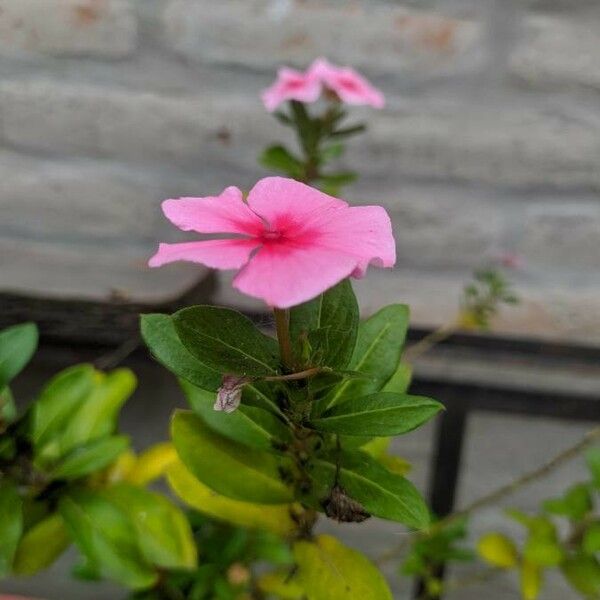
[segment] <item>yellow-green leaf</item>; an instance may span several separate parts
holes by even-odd
[[[174,493],[189,506],[209,516],[251,529],[265,529],[283,536],[291,535],[296,530],[296,525],[291,516],[291,511],[296,509],[293,504],[271,505],[257,504],[231,499],[216,493],[193,476],[187,468],[178,461],[172,464],[167,473],[167,479]]]
[[[296,583],[291,576],[289,571],[280,571],[272,573],[268,573],[260,577],[258,581],[258,586],[261,591],[271,597],[271,595],[282,600],[303,600],[304,596],[304,592],[301,586]]]
[[[66,550],[71,541],[63,520],[59,514],[53,514],[37,523],[25,533],[20,542],[14,559],[13,568],[14,573],[18,575],[32,575],[39,571],[48,567]]]
[[[524,560],[521,566],[521,595],[524,600],[534,600],[539,596],[542,586],[542,571],[539,566],[526,560]]]
[[[171,465],[177,461],[177,453],[172,443],[168,442],[164,442],[155,445],[140,454],[132,465],[125,477],[126,480],[134,484],[144,486],[163,476]]]
[[[392,600],[392,594],[381,572],[362,554],[345,546],[331,535],[320,535],[313,541],[299,541],[294,546],[294,556],[299,569],[293,580],[303,589],[307,600],[329,600],[338,598],[348,600]]]
[[[481,537],[478,544],[477,549],[480,556],[488,563],[493,566],[500,568],[512,568],[516,566],[518,561],[518,552],[512,540],[500,533],[491,532]]]

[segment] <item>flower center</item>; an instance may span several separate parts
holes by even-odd
[[[261,236],[263,240],[268,241],[266,240],[271,241],[278,240],[282,237],[282,233],[279,231],[265,231]]]

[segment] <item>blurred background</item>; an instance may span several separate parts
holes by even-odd
[[[0,309],[6,322],[26,316],[42,321],[64,347],[45,350],[20,384],[22,395],[33,394],[44,377],[80,357],[59,317],[61,302],[85,302],[86,309],[127,304],[159,306],[176,300],[191,289],[205,300],[256,312],[263,308],[231,290],[228,279],[186,264],[151,270],[145,266],[157,243],[177,236],[158,210],[166,197],[214,195],[230,184],[246,189],[268,172],[258,166],[257,156],[268,143],[288,140],[289,132],[265,112],[259,97],[281,64],[303,68],[319,55],[357,68],[386,93],[386,110],[356,109],[351,114],[368,122],[368,133],[351,141],[342,165],[361,174],[345,195],[350,202],[385,204],[394,222],[400,262],[394,271],[374,271],[355,287],[365,314],[391,302],[410,303],[415,327],[441,326],[455,315],[461,290],[473,269],[507,255],[518,257],[518,267],[509,273],[521,304],[503,310],[493,324],[496,335],[591,347],[600,343],[600,7],[595,0],[89,0],[0,0]],[[458,495],[459,506],[540,462],[590,428],[590,424],[485,413],[470,417]],[[167,417],[173,405],[183,402],[173,381],[146,364],[139,364],[141,387],[126,413],[125,427],[141,446],[166,436]],[[39,578],[2,584],[7,591],[32,591],[49,598],[119,598],[114,589],[69,582],[64,562]],[[398,542],[403,529],[375,522],[363,527],[345,527],[341,535],[373,556]],[[427,483],[433,428],[401,438],[397,452],[414,463],[413,478],[423,490]],[[510,500],[511,504],[527,510],[582,476],[578,465],[572,465]],[[516,581],[509,577],[484,586],[489,599],[517,598]],[[502,516],[493,511],[477,516],[473,530],[506,525]],[[571,597],[559,581],[551,581],[542,598],[561,600]],[[463,600],[479,598],[484,588],[476,586],[453,597]],[[526,369],[519,376],[530,387],[543,375]],[[579,377],[574,369],[561,380],[567,385]],[[407,585],[397,588],[397,598],[408,597]]]

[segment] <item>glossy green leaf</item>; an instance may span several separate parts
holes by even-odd
[[[320,418],[311,420],[310,426],[322,431],[347,435],[368,436],[392,436],[402,434],[413,430],[429,420],[443,408],[441,404],[428,398],[383,392],[373,394],[344,401],[321,414]]]
[[[38,522],[24,534],[18,546],[14,560],[13,570],[16,575],[32,575],[52,565],[71,543],[70,538],[63,519],[59,514],[53,514]]]
[[[300,541],[295,544],[293,550],[298,569],[292,580],[304,591],[306,600],[330,600],[339,598],[349,600],[392,600],[392,594],[381,572],[362,554],[345,546],[334,537],[327,535],[319,535],[312,541]]]
[[[308,340],[310,351],[309,363],[313,366],[322,365],[338,370],[346,368],[352,356],[356,342],[359,319],[359,309],[350,281],[346,279],[313,300],[292,308],[290,312],[290,332],[293,340]],[[301,348],[296,349],[297,354]]]
[[[129,484],[121,483],[110,487],[106,490],[104,496],[128,515],[135,529],[140,550],[147,561],[151,564],[170,569],[194,569],[197,563],[197,552],[192,531],[185,515],[181,510],[163,496]]]
[[[429,512],[423,499],[412,483],[403,477],[386,469],[371,456],[363,452],[342,452],[339,476],[339,483],[351,498],[358,502],[371,514],[386,519],[400,522],[416,529],[422,529],[430,523]],[[309,473],[315,485],[310,495],[319,502],[326,500],[335,481],[336,464],[336,452],[328,456],[314,460],[309,467]]]
[[[296,529],[296,523],[291,517],[293,505],[288,504],[274,505],[258,504],[231,499],[215,492],[197,479],[180,461],[169,467],[167,478],[174,493],[189,506],[216,519],[223,520],[249,529],[264,529],[283,536],[290,536]]]
[[[412,378],[412,368],[409,364],[401,362],[397,367],[396,370],[390,378],[386,382],[382,389],[383,392],[391,392],[399,394],[405,394],[408,390],[410,386]]]
[[[590,598],[600,598],[600,564],[596,558],[580,554],[567,559],[560,567],[566,579],[572,587],[585,597]]]
[[[353,378],[347,379],[333,390],[320,404],[319,410],[323,411],[341,402],[345,399],[369,394],[380,390],[395,372],[398,367],[408,325],[409,317],[408,307],[404,305],[391,305],[384,308],[360,324],[355,348],[349,369],[364,374],[365,378]]]
[[[121,453],[125,451],[129,446],[129,438],[126,436],[112,436],[104,438],[98,439],[76,448],[67,454],[57,465],[50,474],[53,479],[75,479],[99,470],[109,465],[117,459]]]
[[[176,411],[172,421],[171,432],[174,444],[183,463],[199,480],[219,494],[238,500],[268,504],[287,503],[293,499],[292,491],[281,481],[279,474],[279,464],[274,455],[241,445],[220,435],[208,427],[201,418],[188,411]]]
[[[302,178],[304,174],[304,167],[302,162],[297,158],[286,148],[282,145],[272,145],[264,150],[259,158],[259,162],[263,167],[284,173],[294,178]]]
[[[0,332],[0,389],[8,385],[13,378],[25,367],[33,355],[37,347],[38,339],[38,331],[36,325],[32,323],[26,323],[6,328]]]
[[[0,479],[0,578],[4,577],[10,572],[17,547],[22,534],[23,526],[23,522],[22,501],[19,495],[17,487],[9,480]]]
[[[154,569],[143,556],[138,546],[136,531],[134,525],[125,513],[100,492],[83,490],[62,496],[59,506],[60,511],[71,537],[97,573],[133,589],[148,588],[156,582],[158,575]]]
[[[156,360],[173,373],[179,377],[186,380],[203,389],[216,391],[221,384],[222,378],[220,373],[205,365],[192,355],[184,346],[178,336],[171,316],[163,314],[146,314],[141,316],[141,330],[142,336],[147,346]]]
[[[172,316],[178,336],[189,352],[206,365],[222,373],[255,376],[275,375],[279,367],[278,348],[276,340],[260,332],[250,319],[238,312],[230,309],[211,306],[197,306],[181,310]]]
[[[271,413],[257,407],[241,404],[233,413],[227,413],[213,409],[216,393],[203,390],[189,383],[182,381],[181,385],[190,404],[193,409],[211,429],[228,438],[251,447],[269,451],[280,448],[282,444],[290,443],[292,439],[289,428],[277,417]]]

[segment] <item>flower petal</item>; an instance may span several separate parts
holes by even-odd
[[[288,308],[302,303],[314,298],[350,275],[358,267],[356,258],[326,248],[307,246],[290,242],[285,244],[265,244],[250,260],[233,281],[233,286],[244,294],[264,300],[270,307]]]
[[[301,102],[310,103],[316,101],[320,95],[322,86],[319,80],[309,71],[305,73],[285,67],[279,69],[276,81],[262,93],[262,99],[266,109],[270,112],[274,111],[280,104],[288,100],[296,100]]]
[[[225,269],[238,269],[247,263],[253,250],[260,245],[259,241],[252,239],[224,239],[222,240],[211,240],[177,243],[173,244],[161,243],[157,252],[148,263],[150,267],[158,267],[168,263],[179,261],[185,261],[199,263],[212,268]]]
[[[166,200],[162,203],[162,208],[165,215],[171,222],[184,231],[194,231],[202,233],[237,233],[253,236],[265,229],[262,221],[248,206],[243,200],[242,193],[237,187],[227,187],[219,196],[213,197],[172,199]]]
[[[248,204],[255,212],[266,220],[271,229],[297,235],[321,222],[330,220],[339,210],[348,207],[347,203],[324,193],[307,185],[289,178],[277,177],[267,177],[258,181],[249,193],[247,198]]]

